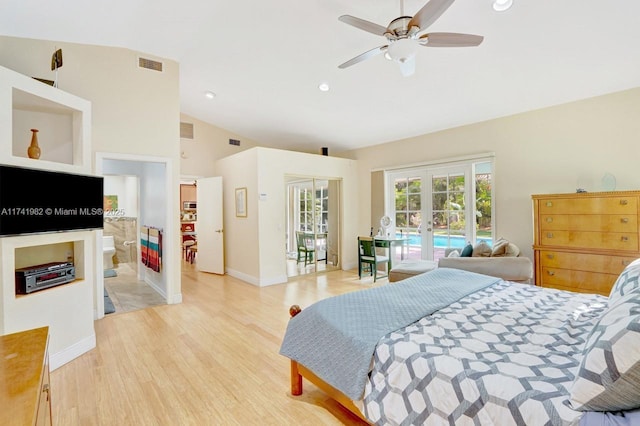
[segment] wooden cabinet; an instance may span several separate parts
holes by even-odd
[[[640,236],[638,224],[640,201],[640,191],[533,195],[534,219],[534,241],[535,279],[536,285],[580,292],[596,293],[608,295],[617,277],[628,264],[640,256]]]
[[[0,336],[0,389],[0,416],[0,425],[52,425],[49,372],[48,349],[48,327],[40,328],[12,334]]]

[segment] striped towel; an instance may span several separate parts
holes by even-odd
[[[147,266],[156,272],[160,272],[161,266],[161,254],[162,240],[161,231],[157,228],[149,227],[148,252],[148,261]]]
[[[148,254],[149,248],[149,228],[143,225],[140,229],[140,235],[141,257],[141,261],[143,265],[149,265],[149,258]]]

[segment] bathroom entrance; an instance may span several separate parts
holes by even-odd
[[[103,240],[105,304],[105,314],[127,312],[166,303],[163,297],[155,290],[140,278],[139,209],[139,194],[140,178],[135,175],[104,175],[104,217]]]

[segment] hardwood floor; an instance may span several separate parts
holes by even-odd
[[[182,285],[183,303],[175,305],[163,305],[117,315],[108,315],[95,323],[97,348],[50,373],[54,425],[315,425],[361,425],[365,424],[308,382],[304,382],[305,390],[302,396],[294,397],[289,394],[289,360],[277,353],[287,325],[289,305],[298,304],[303,308],[320,299],[372,286],[371,279],[359,280],[356,271],[334,271],[323,274],[302,276],[286,284],[259,288],[228,276],[221,276],[197,272],[194,265],[183,263]],[[384,285],[387,280],[379,280],[375,285]]]

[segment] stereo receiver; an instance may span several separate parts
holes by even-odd
[[[28,294],[40,290],[67,283],[75,280],[75,268],[73,264],[69,262],[53,262],[45,264],[32,266],[18,269],[15,271],[16,289],[16,294]]]

